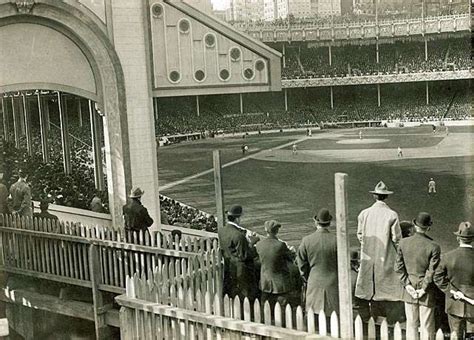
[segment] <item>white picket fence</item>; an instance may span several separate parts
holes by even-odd
[[[322,310],[316,315],[312,309],[306,311],[300,306],[294,307],[290,305],[282,306],[277,302],[273,307],[266,300],[263,304],[257,299],[252,303],[246,298],[242,300],[237,296],[233,298],[221,295],[217,276],[209,277],[193,274],[193,268],[177,270],[171,267],[167,268],[155,269],[151,278],[127,277],[126,294],[115,298],[121,306],[121,325],[122,339],[231,339],[235,338],[254,339],[266,338],[279,339],[337,338],[340,336],[338,315],[334,311],[328,319]],[[406,339],[401,324],[397,323],[391,328],[384,319],[379,325],[371,318],[366,325],[358,315],[354,323],[354,338],[358,340],[367,339],[390,339],[399,340]],[[220,257],[214,253],[215,260],[210,256],[199,264],[199,270],[205,273],[211,272],[207,266],[218,267],[222,264]],[[437,330],[436,340],[444,339],[443,331]],[[212,271],[221,275],[220,269]]]

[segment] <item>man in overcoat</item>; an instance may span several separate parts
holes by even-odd
[[[391,302],[402,301],[403,288],[397,275],[394,270],[394,266],[396,257],[396,251],[401,235],[398,214],[389,207],[384,201],[393,192],[388,190],[387,186],[381,180],[371,192],[376,201],[372,206],[362,211],[358,217],[358,224],[357,235],[358,239],[361,244],[361,259],[359,271],[357,279],[355,295],[360,299],[360,302],[365,302],[367,306],[371,304],[371,314],[376,317],[373,306],[378,304],[382,314],[386,315],[389,323],[393,323],[398,316],[391,313],[395,312],[397,303]]]
[[[322,310],[328,318],[334,310],[337,314],[339,310],[338,279],[337,250],[336,235],[328,230],[332,217],[328,209],[322,208],[314,218],[316,226],[316,231],[310,235],[303,237],[297,253],[297,259],[298,265],[301,275],[306,283],[306,310],[312,308],[315,314],[319,314]]]
[[[12,200],[12,208],[14,213],[16,213],[22,217],[33,217],[31,189],[27,182],[27,176],[24,172],[20,170],[18,175],[19,175],[18,181],[10,186],[10,193]]]
[[[467,326],[474,327],[474,251],[472,245],[474,238],[474,229],[470,222],[461,222],[458,228],[458,231],[454,233],[457,237],[459,247],[447,253],[443,256],[440,264],[435,273],[434,280],[436,284],[446,295],[446,311],[451,332],[451,339],[467,339],[465,334]],[[465,300],[470,298],[470,302]]]
[[[233,205],[227,212],[227,222],[223,227],[218,229],[219,244],[223,254],[224,260],[224,279],[223,292],[232,298],[238,295],[242,299],[246,297],[251,301],[257,297],[258,289],[258,285],[255,260],[257,256],[255,244],[259,240],[256,236],[252,235],[247,236],[247,230],[239,225],[243,210],[241,205]]]
[[[150,216],[146,208],[141,204],[141,198],[144,193],[144,191],[138,187],[133,187],[129,196],[129,201],[123,208],[123,213],[125,225],[125,229],[129,231],[134,231],[147,230],[153,224],[153,220]]]
[[[8,204],[8,200],[9,192],[7,188],[3,182],[3,173],[0,173],[0,214],[7,214],[9,213]]]
[[[399,244],[395,269],[399,275],[401,283],[405,288],[403,299],[405,303],[406,325],[406,335],[407,339],[419,339],[418,327],[421,331],[421,339],[434,339],[435,333],[435,286],[433,282],[433,277],[435,270],[439,264],[441,251],[440,246],[431,239],[426,233],[430,228],[432,224],[431,216],[427,213],[421,212],[413,222],[416,231],[413,236],[402,239]]]
[[[293,260],[293,254],[285,243],[278,239],[277,235],[280,228],[281,224],[274,220],[270,220],[265,222],[264,226],[267,234],[267,238],[260,240],[256,245],[256,249],[261,263],[260,280],[260,289],[262,293],[262,301],[268,301],[273,306],[277,301],[283,308],[289,301],[290,297],[290,293],[295,287],[291,277],[289,265]]]

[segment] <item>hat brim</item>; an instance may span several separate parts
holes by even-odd
[[[227,216],[238,217],[242,216],[242,212],[241,214],[234,214],[227,211],[226,214]]]
[[[389,195],[394,193],[394,192],[386,190],[379,191],[373,190],[375,191],[369,191],[369,193],[374,194]]]
[[[458,232],[453,232],[454,235],[461,238],[466,239],[474,239],[474,235],[463,235]]]
[[[138,198],[143,196],[144,192],[143,192],[139,195],[129,195],[129,198]]]
[[[314,216],[313,219],[320,224],[326,225],[324,224],[330,224],[332,220],[332,216],[331,215],[331,219],[326,221],[318,219],[317,216]]]
[[[426,229],[432,226],[432,222],[430,225],[420,225],[416,223],[416,219],[415,218],[412,222],[414,226],[416,226],[420,228]]]

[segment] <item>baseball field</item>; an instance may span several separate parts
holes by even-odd
[[[161,193],[212,214],[216,212],[212,166],[212,150],[221,150],[225,205],[240,204],[244,207],[243,226],[263,234],[264,220],[275,219],[282,223],[279,237],[293,245],[298,245],[302,237],[312,232],[313,228],[312,216],[322,207],[328,207],[334,213],[335,206],[334,187],[334,172],[348,173],[349,224],[352,246],[358,245],[355,236],[358,212],[374,203],[369,192],[382,179],[393,193],[386,202],[393,209],[398,212],[401,220],[413,220],[420,211],[426,211],[432,214],[434,223],[429,233],[442,247],[444,251],[456,247],[456,239],[452,233],[461,221],[473,221],[474,126],[449,126],[449,135],[442,126],[434,134],[431,125],[407,128],[377,128],[313,131],[312,137],[307,137],[304,131],[276,133],[248,136],[244,139],[242,135],[183,143],[160,148],[158,154]],[[435,179],[437,194],[428,194],[428,184],[430,178]],[[249,146],[248,152],[244,155],[241,150],[243,143]],[[402,149],[403,157],[398,156],[397,147]],[[296,154],[291,150],[296,143]]]

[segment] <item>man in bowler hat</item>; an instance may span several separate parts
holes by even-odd
[[[256,244],[256,249],[261,263],[260,280],[260,289],[262,293],[262,301],[268,301],[272,306],[278,301],[283,308],[288,303],[290,298],[289,293],[295,288],[291,278],[289,265],[293,260],[293,254],[285,243],[276,237],[281,226],[281,224],[274,220],[265,221],[264,227],[267,234],[267,238],[260,241]]]
[[[426,234],[429,230],[433,222],[430,215],[425,212],[421,212],[413,222],[416,233],[413,236],[402,239],[399,244],[395,266],[395,270],[399,274],[400,280],[405,289],[403,299],[405,303],[406,325],[407,339],[419,339],[418,327],[421,329],[421,339],[434,339],[435,331],[435,286],[433,282],[433,278],[435,270],[439,264],[441,251],[440,246],[436,243]]]
[[[337,314],[339,310],[338,279],[337,246],[336,235],[328,230],[332,217],[328,209],[322,208],[314,218],[316,227],[316,231],[302,239],[297,254],[297,260],[300,273],[306,283],[306,310],[312,308],[314,313],[319,314],[322,310],[328,318],[334,310]]]
[[[240,226],[240,220],[243,213],[243,208],[239,205],[233,205],[227,212],[227,222],[223,227],[218,229],[219,243],[223,253],[224,261],[224,282],[223,289],[225,294],[232,298],[238,295],[242,299],[246,297],[252,301],[257,297],[258,287],[255,259],[257,255],[254,245],[260,239],[253,234],[247,233],[247,229]]]
[[[123,213],[125,224],[125,229],[129,231],[135,231],[146,230],[153,224],[153,220],[150,216],[146,208],[141,204],[141,198],[144,193],[144,191],[138,187],[134,187],[131,191],[129,197],[129,201],[123,208]]]
[[[461,222],[455,235],[456,235],[459,247],[445,254],[442,258],[441,262],[436,271],[434,277],[434,282],[446,294],[446,311],[451,332],[451,339],[467,339],[466,331],[468,324],[472,328],[474,324],[474,252],[472,244],[474,240],[474,229],[470,222]]]
[[[395,323],[399,318],[397,307],[402,300],[403,288],[394,269],[396,254],[396,249],[401,238],[401,233],[398,214],[384,202],[393,192],[388,189],[384,182],[380,181],[370,193],[374,196],[375,202],[372,206],[362,211],[358,217],[357,237],[361,245],[361,261],[356,286],[355,294],[360,300],[361,308],[370,308],[371,315],[375,317],[379,314],[386,316],[389,324]]]

